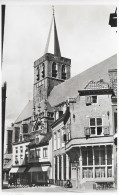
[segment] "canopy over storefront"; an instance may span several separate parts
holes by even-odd
[[[30,172],[41,172],[44,171],[42,172],[47,172],[50,166],[42,166],[40,167],[32,167],[27,171]]]
[[[26,167],[12,167],[10,171],[10,173],[23,173],[25,171]]]

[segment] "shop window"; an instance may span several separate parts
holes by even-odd
[[[87,149],[88,155],[88,165],[93,165],[93,152],[91,147],[88,147],[88,151]]]
[[[43,177],[43,173],[41,172],[39,173],[38,174],[38,180],[43,181],[44,180]]]
[[[48,148],[43,148],[43,156],[44,158],[48,157]]]
[[[83,178],[93,178],[93,168],[83,168]]]
[[[112,167],[107,167],[107,177],[112,177]]]
[[[83,150],[82,153],[82,165],[85,166],[87,165],[87,150]]]
[[[111,165],[112,163],[112,146],[107,146],[107,165]]]

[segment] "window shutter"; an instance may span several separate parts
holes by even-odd
[[[90,136],[90,128],[88,127],[84,127],[84,130],[85,136]]]
[[[110,134],[109,123],[108,117],[105,116],[103,119],[103,131],[104,135],[109,135]]]
[[[85,136],[89,136],[90,134],[89,119],[90,118],[86,118],[85,120],[85,124],[84,131]]]
[[[91,105],[92,101],[92,97],[90,96],[86,96],[86,105]]]
[[[109,135],[110,134],[109,130],[109,126],[105,126],[104,129],[104,135]]]

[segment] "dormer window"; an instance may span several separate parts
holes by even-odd
[[[62,79],[64,79],[65,81],[66,77],[66,69],[65,65],[62,65]]]
[[[52,77],[56,78],[57,77],[57,73],[56,64],[57,63],[53,62],[52,67]]]

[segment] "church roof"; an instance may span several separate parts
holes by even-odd
[[[30,100],[29,101],[21,113],[16,120],[15,123],[18,123],[22,121],[31,117],[33,112],[33,102],[34,101]]]
[[[67,100],[67,98],[71,98],[76,97],[78,96],[78,92],[79,90],[83,90],[90,81],[95,80],[93,81],[98,81],[102,78],[105,82],[109,83],[109,79],[108,70],[117,68],[117,55],[115,55],[111,57],[98,64],[97,64],[81,73],[73,77],[58,85],[54,87],[49,96],[47,102],[47,107],[49,111],[53,111],[52,107],[53,107]],[[31,100],[29,100],[29,102],[21,113],[16,120],[15,123],[18,123],[22,121],[31,117],[33,112],[33,101]],[[41,110],[43,110],[45,105],[44,106],[44,101],[42,101],[40,107],[41,105]]]
[[[51,106],[55,106],[61,103],[62,102],[66,101],[67,98],[73,97],[77,97],[78,95],[78,90],[81,90],[85,88],[85,87],[91,80],[98,81],[101,79],[105,80],[104,81],[109,83],[109,79],[108,70],[111,69],[116,69],[117,67],[117,55],[115,55],[105,60],[98,64],[97,64],[81,73],[77,75],[54,87],[49,96],[48,101],[50,102]]]

